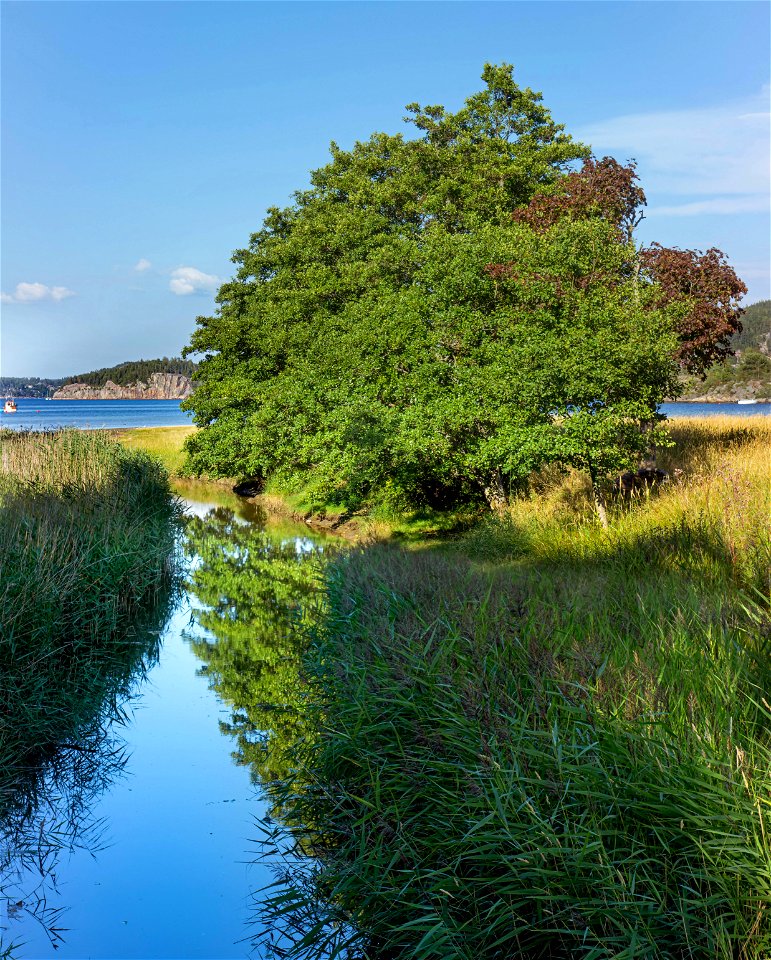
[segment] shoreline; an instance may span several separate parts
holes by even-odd
[[[754,405],[771,404],[771,399],[745,398],[753,401],[749,404],[741,400],[731,399],[718,399],[711,397],[701,397],[699,398],[692,398],[676,400],[668,400],[664,402],[668,405],[689,403],[698,404],[716,404],[747,405]]]

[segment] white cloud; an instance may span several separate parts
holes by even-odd
[[[690,216],[707,214],[732,215],[743,213],[767,213],[769,208],[769,199],[761,195],[752,195],[748,196],[720,197],[673,205],[658,205],[646,208],[646,217],[661,216]]]
[[[75,295],[75,292],[63,286],[50,287],[38,282],[33,283],[21,282],[16,285],[13,295],[3,292],[0,296],[3,302],[9,302],[24,303],[47,300],[60,301]]]
[[[75,292],[63,286],[56,286],[51,289],[51,296],[53,300],[59,301],[75,295]]]
[[[764,90],[758,96],[712,107],[621,116],[592,124],[578,131],[578,138],[590,144],[597,157],[609,152],[621,160],[634,157],[638,162],[638,172],[651,205],[651,213],[688,216],[710,213],[767,212],[771,204],[769,195],[770,123],[767,94]],[[684,198],[681,203],[659,203],[662,196],[672,199]],[[701,198],[689,203],[685,198]]]
[[[171,272],[170,290],[177,295],[183,296],[198,292],[213,291],[220,285],[221,281],[217,276],[204,273],[196,268],[192,267],[179,267]]]
[[[151,268],[152,265],[150,261],[145,258],[141,258],[134,267],[134,270],[138,272],[142,272],[146,271]]]

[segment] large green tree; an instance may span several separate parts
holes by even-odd
[[[722,291],[726,284],[679,284],[678,263],[699,272],[701,259],[658,249],[645,257],[632,236],[645,200],[633,168],[608,159],[596,161],[553,122],[538,93],[516,86],[510,66],[485,66],[485,87],[454,114],[441,107],[408,106],[417,137],[379,134],[345,152],[332,144],[332,162],[311,175],[311,184],[288,209],[273,209],[247,249],[236,252],[237,276],[219,291],[217,315],[199,319],[189,350],[202,353],[197,390],[187,403],[201,429],[187,442],[192,467],[203,473],[277,478],[322,499],[357,504],[372,496],[437,506],[485,496],[494,507],[533,469],[550,460],[586,468],[594,479],[632,463],[655,437],[656,405],[674,389],[678,363],[693,355],[686,319],[703,290]],[[699,327],[699,350],[731,335],[737,324],[732,301],[728,312],[706,311]],[[656,269],[666,270],[666,284],[658,283]]]
[[[422,415],[415,407],[415,389],[443,391],[447,383],[447,364],[422,303],[422,274],[435,236],[473,236],[484,224],[509,225],[511,211],[562,175],[571,162],[587,155],[587,149],[567,136],[542,104],[540,95],[513,82],[511,66],[485,66],[485,87],[454,114],[438,106],[409,105],[408,121],[418,130],[415,138],[377,133],[346,152],[333,143],[331,163],[312,173],[310,189],[297,193],[290,208],[272,208],[247,249],[235,252],[236,277],[220,289],[216,316],[200,318],[188,352],[203,353],[196,392],[188,405],[202,429],[188,445],[193,468],[219,475],[281,475],[284,480],[311,475],[322,488],[334,478],[350,498],[390,477],[397,486],[427,496],[446,485],[446,477],[434,475],[425,460],[435,461],[439,450],[416,449],[405,459],[403,444],[389,441],[402,432],[397,422],[406,414],[410,425]]]

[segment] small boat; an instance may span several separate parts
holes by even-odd
[[[737,404],[742,405],[752,405],[758,403],[757,399],[741,399],[737,401]]]
[[[10,398],[7,398],[4,404],[3,412],[7,414],[16,413],[17,411],[17,406],[14,400]]]

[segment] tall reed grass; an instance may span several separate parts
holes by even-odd
[[[127,450],[98,434],[65,431],[53,433],[3,433],[0,437],[0,808],[21,769],[38,764],[40,754],[73,737],[101,701],[111,668],[125,660],[126,652],[146,643],[144,632],[153,609],[168,602],[175,578],[175,534],[179,511],[161,466],[145,454]]]
[[[339,956],[372,960],[504,960],[515,958],[765,960],[771,953],[771,626],[760,590],[766,581],[768,424],[676,423],[676,447],[660,459],[683,473],[657,493],[615,508],[610,532],[599,530],[579,478],[543,474],[533,479],[533,495],[513,504],[510,518],[473,532],[451,550],[403,551],[376,545],[336,559],[328,570],[327,609],[312,632],[306,660],[310,727],[317,731],[295,747],[294,772],[272,789],[301,855],[311,850],[316,860],[293,859],[263,909],[277,956],[308,958]]]
[[[674,420],[671,429],[674,446],[657,452],[658,463],[670,476],[660,488],[634,496],[631,501],[610,498],[611,529],[604,531],[595,521],[588,479],[579,473],[545,470],[531,477],[529,493],[514,500],[507,515],[479,525],[462,541],[462,552],[483,563],[522,560],[526,562],[622,565],[629,570],[664,569],[701,578],[716,587],[738,588],[768,596],[771,553],[769,522],[771,515],[771,422],[764,417],[742,418],[723,416]]]

